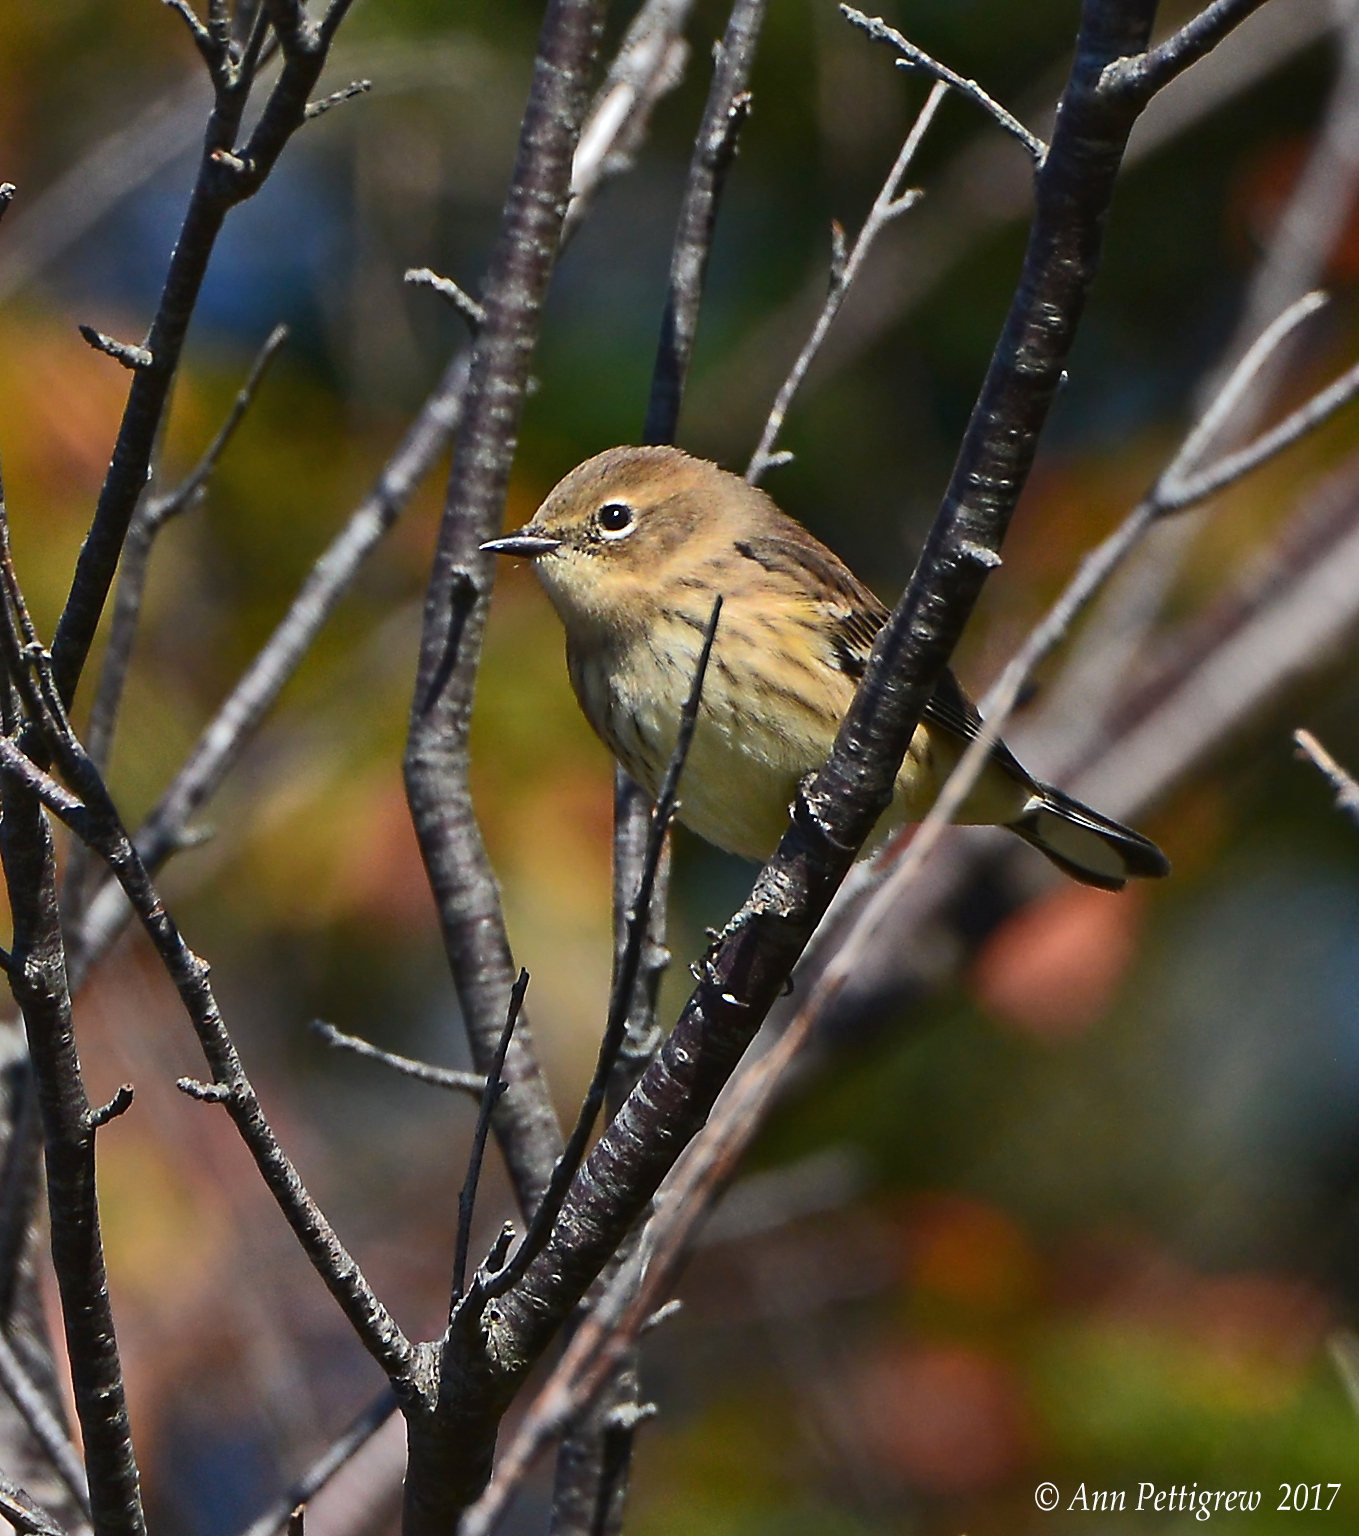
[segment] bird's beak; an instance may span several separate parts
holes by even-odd
[[[532,558],[553,552],[561,546],[562,540],[541,534],[529,526],[504,537],[483,543],[480,547],[481,551]]]

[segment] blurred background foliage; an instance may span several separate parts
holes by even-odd
[[[845,1050],[781,1112],[754,1159],[815,1212],[762,1233],[719,1224],[689,1270],[686,1312],[648,1344],[648,1389],[662,1411],[640,1438],[631,1526],[638,1536],[1040,1530],[1033,1485],[1260,1487],[1262,1511],[1232,1529],[1274,1529],[1278,1482],[1345,1482],[1328,1529],[1359,1529],[1359,1425],[1325,1345],[1359,1305],[1359,839],[1287,746],[1293,724],[1313,723],[1341,758],[1359,760],[1355,666],[1345,657],[1148,820],[1178,868],[1166,886],[1113,898],[1064,887],[1000,926],[964,979]],[[202,298],[164,450],[164,484],[190,466],[273,324],[293,334],[199,508],[160,542],[112,775],[129,820],[144,812],[375,472],[461,335],[436,297],[402,287],[405,267],[428,264],[475,289],[499,215],[541,7],[526,0],[364,0],[347,25],[330,77],[371,76],[374,90],[307,128],[259,197],[231,216]],[[405,1327],[429,1337],[441,1322],[471,1109],[363,1063],[326,1056],[304,1027],[317,1016],[409,1054],[462,1063],[455,1005],[404,804],[400,762],[422,596],[442,491],[436,473],[372,561],[209,816],[216,837],[178,860],[165,882],[191,943],[210,960],[252,1075],[303,1172]],[[198,1536],[236,1531],[379,1385],[284,1228],[224,1118],[174,1093],[197,1056],[168,986],[137,941],[125,941],[83,994],[77,1015],[93,1099],[132,1079],[137,1107],[100,1139],[100,1175],[112,1279],[153,1520]],[[78,320],[132,338],[147,324],[183,204],[205,95],[183,26],[150,0],[0,7],[0,169],[21,191],[0,236],[0,441],[21,576],[49,634],[116,432],[126,378],[75,335]],[[1136,500],[1185,426],[1199,379],[1231,335],[1245,284],[1308,148],[1336,65],[1323,38],[1138,162],[1117,194],[1105,265],[1031,489],[959,663],[980,689],[1096,538]],[[832,216],[857,229],[922,90],[818,0],[772,5],[747,129],[721,216],[682,443],[740,468],[802,331],[762,346],[760,325],[824,275]],[[569,696],[557,623],[526,570],[500,572],[474,728],[477,796],[551,1083],[569,1112],[593,1058],[608,982],[610,766]],[[1000,218],[898,321],[815,375],[792,415],[770,489],[889,599],[898,592],[939,495],[1015,281],[1024,225]],[[703,0],[690,32],[694,57],[632,173],[611,187],[561,266],[547,318],[507,516],[515,527],[574,462],[640,432],[677,202],[724,8]],[[1021,110],[1042,102],[1070,55],[1076,0],[892,0],[885,13],[919,43]],[[1201,516],[1173,606],[1191,613],[1258,556],[1303,488],[1355,447],[1353,412]],[[37,215],[108,138],[160,111],[153,165],[72,237],[42,246]],[[671,1015],[703,936],[743,895],[752,870],[679,836]],[[1330,263],[1336,301],[1289,376],[1290,400],[1355,355],[1359,223]],[[954,99],[917,168],[923,186],[989,127]],[[489,1233],[508,1213],[507,1189],[489,1173],[478,1224]],[[518,1528],[541,1529],[542,1506],[526,1499]]]

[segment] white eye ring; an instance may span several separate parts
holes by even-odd
[[[607,539],[616,540],[626,537],[634,531],[636,524],[634,509],[626,502],[618,501],[611,501],[604,504],[599,508],[596,519],[601,535]]]

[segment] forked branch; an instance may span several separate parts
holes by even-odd
[[[1100,81],[1100,90],[1144,103],[1182,72],[1211,52],[1233,29],[1264,4],[1267,0],[1215,0],[1206,9],[1158,46],[1140,54],[1118,60],[1106,67]]]

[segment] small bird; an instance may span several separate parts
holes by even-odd
[[[552,490],[528,526],[480,546],[486,551],[528,557],[565,627],[569,676],[586,717],[629,775],[655,796],[668,765],[716,596],[724,601],[684,775],[678,820],[720,848],[762,862],[781,840],[798,782],[825,761],[888,611],[836,556],[760,490],[714,464],[669,447],[617,447],[578,465]],[[1033,778],[1001,743],[958,815],[963,822],[1005,825],[1080,882],[1115,891],[1131,877],[1160,877],[1170,872],[1167,859],[1151,841]],[[922,819],[982,721],[952,673],[946,670],[927,706],[896,780],[893,808],[910,820]]]

